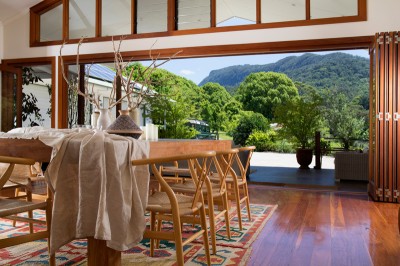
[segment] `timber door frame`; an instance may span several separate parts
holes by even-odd
[[[0,69],[2,77],[1,104],[1,131],[7,131],[14,128],[14,88],[16,91],[16,99],[17,103],[22,101],[22,69],[8,66],[4,64],[0,64]],[[17,126],[22,126],[22,108],[18,108],[17,104],[16,113],[17,120],[16,122]]]
[[[22,67],[25,67],[41,65],[51,65],[51,89],[52,87],[51,104],[52,109],[51,116],[51,127],[54,128],[55,126],[55,120],[57,107],[56,104],[56,57],[42,57],[38,58],[32,58],[12,59],[2,60],[2,64],[4,68],[15,69],[21,69],[21,75],[18,79],[21,84],[20,88],[17,92],[17,96],[20,94],[20,99],[17,97],[17,102],[20,102],[22,105]],[[17,127],[21,127],[22,125],[22,108],[18,108],[18,104],[17,107]],[[5,86],[2,86],[2,104],[4,103],[3,96]],[[3,111],[2,113],[2,122],[3,120]],[[21,120],[19,124],[18,120]]]

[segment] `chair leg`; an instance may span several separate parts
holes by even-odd
[[[204,231],[203,233],[204,245],[205,253],[207,261],[207,265],[211,265],[211,260],[209,248],[209,242],[208,235],[206,217],[205,208],[203,205],[200,210],[201,226]]]
[[[228,239],[231,239],[230,226],[229,212],[228,203],[227,191],[225,191],[224,195],[222,197],[222,201],[223,207],[225,210],[225,220],[226,228]]]
[[[32,192],[26,189],[27,201],[32,202]],[[33,223],[29,223],[29,230],[32,235],[33,232]],[[28,217],[32,219],[33,217],[33,211],[28,211]]]
[[[211,241],[213,253],[211,254],[216,254],[217,250],[216,245],[216,239],[215,222],[214,203],[212,195],[211,194],[213,193],[208,193],[208,208],[210,227]]]
[[[51,254],[50,249],[50,238],[52,215],[52,200],[48,199],[47,200],[46,214],[46,228],[48,232],[48,236],[47,241],[48,245],[49,263],[50,266],[56,266],[56,259],[55,254]]]
[[[20,188],[16,188],[15,191],[15,197],[18,197],[19,196]],[[13,227],[17,226],[16,225],[16,221],[14,219],[13,221]],[[30,233],[32,233],[31,231]]]
[[[248,220],[251,221],[251,216],[250,205],[249,196],[247,183],[245,183],[244,186],[244,190],[246,197],[246,204],[248,216]]]
[[[157,231],[161,231],[162,225],[162,220],[158,220],[157,218],[156,223],[157,221],[156,225],[156,229]],[[159,248],[160,241],[161,240],[157,239],[155,241],[155,248],[159,249],[157,248]]]
[[[156,227],[155,223],[156,219],[155,218],[155,214],[156,213],[152,212],[150,214],[150,231],[154,231],[155,225]],[[154,256],[155,240],[156,239],[150,238],[150,256],[152,257]]]
[[[52,255],[50,255],[49,260],[49,265],[52,266],[56,266],[56,259],[54,254]]]
[[[236,204],[237,212],[239,227],[240,230],[243,230],[242,224],[242,220],[240,199],[240,195],[239,188],[237,184],[234,184],[234,191]]]
[[[178,266],[183,266],[184,264],[183,248],[182,231],[180,219],[180,217],[176,217],[174,214],[173,219],[173,226],[175,241],[176,254],[177,262]]]

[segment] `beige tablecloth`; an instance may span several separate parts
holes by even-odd
[[[106,133],[101,131],[85,130],[81,132],[74,132],[63,137],[62,142],[54,142],[53,158],[46,171],[45,175],[51,188],[54,192],[54,201],[51,234],[51,253],[55,252],[63,245],[77,238],[93,237],[97,239],[107,240],[107,246],[116,250],[122,251],[131,248],[141,240],[145,227],[145,221],[144,214],[147,203],[149,178],[149,168],[144,166],[131,167],[131,159],[147,158],[149,153],[149,143]]]

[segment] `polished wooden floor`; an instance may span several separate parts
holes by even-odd
[[[398,227],[398,214],[399,204],[382,203],[372,202],[365,193],[324,192],[279,188],[260,185],[249,185],[251,203],[278,204],[278,208],[270,219],[253,245],[253,250],[248,265],[270,265],[274,266],[283,265],[347,265],[351,266],[368,265],[396,266],[400,265],[400,237]]]

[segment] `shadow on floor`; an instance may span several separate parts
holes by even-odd
[[[297,168],[285,167],[255,166],[251,166],[250,172],[249,183],[270,185],[288,187],[292,187],[312,189],[325,190],[351,191],[354,192],[363,192],[367,193],[367,186],[368,182],[362,181],[353,181],[347,180],[335,181],[335,169],[323,169],[319,170],[311,169],[306,170]]]

